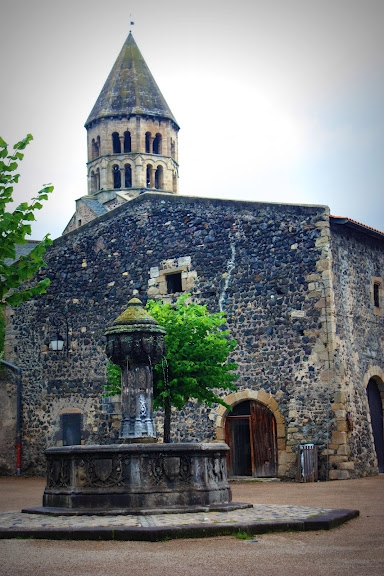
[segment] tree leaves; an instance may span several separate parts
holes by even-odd
[[[236,363],[228,363],[228,357],[230,353],[236,346],[236,341],[230,337],[229,331],[223,328],[226,321],[224,313],[209,313],[206,306],[193,303],[186,304],[191,294],[183,294],[177,301],[175,305],[152,301],[147,302],[147,308],[150,313],[166,330],[165,342],[166,346],[166,365],[157,365],[154,370],[154,405],[164,407],[163,398],[170,398],[171,404],[180,410],[189,398],[194,398],[201,402],[211,404],[215,402],[226,405],[216,392],[220,388],[232,390],[236,389],[233,383],[237,377],[234,372],[237,368]]]
[[[46,201],[54,186],[45,185],[30,202],[22,202],[14,211],[6,211],[7,205],[13,202],[13,185],[19,181],[19,174],[14,173],[18,167],[18,163],[24,158],[24,154],[19,150],[24,150],[33,138],[30,133],[25,138],[13,146],[13,154],[8,154],[8,145],[0,136],[0,273],[0,299],[1,305],[9,304],[14,306],[29,299],[34,296],[45,292],[50,282],[48,278],[42,281],[33,281],[32,285],[24,284],[29,280],[45,265],[43,258],[46,249],[52,242],[48,235],[27,254],[16,260],[16,246],[28,243],[27,237],[31,232],[30,222],[35,221],[35,211],[40,210],[43,206],[42,202]]]

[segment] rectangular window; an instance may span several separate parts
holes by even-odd
[[[373,306],[373,312],[375,316],[382,316],[383,312],[383,279],[377,276],[372,278],[371,283],[371,303]]]
[[[374,283],[373,288],[373,294],[374,306],[379,308],[380,306],[380,295],[379,297],[380,291],[380,284],[378,283]]]
[[[81,444],[81,413],[68,413],[62,415],[63,446],[77,445]]]
[[[166,275],[167,292],[168,294],[172,294],[180,292],[182,292],[182,286],[181,273],[177,273],[173,274],[170,274]]]

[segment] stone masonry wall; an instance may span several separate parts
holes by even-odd
[[[62,413],[71,409],[83,413],[83,442],[109,443],[117,440],[119,417],[111,402],[103,411],[101,393],[105,378],[104,331],[125,308],[129,299],[135,294],[145,303],[148,297],[162,297],[162,282],[156,283],[153,270],[164,270],[164,262],[184,263],[183,277],[194,300],[207,305],[211,311],[225,310],[229,329],[239,343],[232,356],[239,366],[237,387],[240,393],[249,390],[260,391],[260,398],[269,398],[281,416],[280,429],[284,437],[279,464],[279,474],[293,479],[296,475],[296,451],[299,443],[312,442],[318,444],[320,456],[320,478],[327,476],[329,438],[337,423],[329,405],[334,393],[328,342],[332,328],[333,298],[330,279],[329,213],[327,207],[286,205],[228,201],[154,194],[144,194],[54,242],[46,256],[47,267],[41,271],[41,277],[50,276],[49,293],[12,310],[7,338],[7,357],[22,366],[24,375],[23,418],[24,470],[34,473],[43,471],[43,449],[59,442],[61,437],[60,418]],[[190,402],[181,412],[173,415],[173,440],[216,440],[217,407],[210,408]],[[54,314],[67,309],[70,346],[69,354],[51,352],[48,347]],[[160,430],[162,420],[159,414],[155,421]]]
[[[16,418],[17,391],[16,378],[12,372],[0,364],[0,420],[1,424],[0,431],[0,475],[16,474],[16,427],[17,429]]]
[[[331,478],[346,478],[377,473],[377,464],[372,434],[366,389],[370,376],[381,376],[381,384],[384,371],[384,324],[382,312],[376,315],[372,298],[372,285],[374,277],[384,279],[384,256],[381,241],[344,226],[334,224],[332,228],[332,242],[336,320],[337,353],[335,357],[335,364],[339,366],[341,377],[339,386],[340,390],[332,407],[337,422],[336,429],[332,434],[330,449],[334,449],[331,457]],[[349,424],[347,418],[350,414]]]

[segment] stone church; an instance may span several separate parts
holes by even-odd
[[[21,370],[20,383],[10,375],[0,381],[1,430],[0,437],[0,471],[14,474],[16,429],[21,445],[21,474],[45,474],[44,449],[50,446],[117,442],[121,416],[119,397],[102,396],[106,379],[105,330],[133,298],[173,300],[181,293],[190,292],[192,300],[226,313],[228,328],[238,344],[231,357],[238,365],[237,392],[220,391],[231,411],[216,405],[209,407],[191,400],[171,417],[173,441],[226,441],[230,448],[228,460],[230,476],[275,477],[300,480],[355,478],[384,472],[383,409],[384,401],[384,336],[383,323],[384,233],[346,217],[332,216],[327,206],[222,200],[199,197],[181,196],[178,189],[178,133],[179,127],[130,33],[86,122],[88,145],[88,194],[77,200],[75,213],[63,233],[46,252],[46,267],[39,271],[39,280],[49,276],[51,283],[47,293],[7,311],[5,359]],[[63,350],[52,350],[51,339],[60,333]],[[161,438],[162,412],[155,414],[156,429]]]

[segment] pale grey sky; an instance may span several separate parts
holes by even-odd
[[[11,144],[31,132],[34,138],[20,167],[21,178],[15,194],[16,201],[28,200],[46,182],[54,183],[55,191],[33,227],[34,240],[49,232],[53,238],[59,236],[75,210],[75,199],[87,193],[86,174],[86,132],[83,126],[129,31],[130,12],[134,18],[133,35],[181,129],[179,134],[180,194],[259,201],[329,205],[333,215],[347,216],[384,232],[384,63],[384,0],[236,0],[196,0],[192,3],[179,0],[115,0],[107,5],[104,0],[2,0],[0,21],[1,79],[0,135]]]

